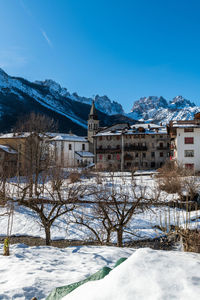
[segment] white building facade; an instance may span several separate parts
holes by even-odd
[[[174,121],[170,122],[169,128],[171,137],[171,160],[182,166],[195,172],[200,172],[200,114],[196,114],[194,120],[184,121]]]
[[[73,134],[59,134],[55,135],[54,133],[55,136],[49,140],[50,145],[53,146],[53,150],[55,158],[54,160],[56,165],[66,168],[69,167],[87,166],[93,164],[94,160],[94,155],[90,152],[89,151],[89,143],[87,139],[88,138],[78,136]]]

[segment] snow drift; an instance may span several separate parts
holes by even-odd
[[[175,252],[157,251],[145,248],[136,250],[127,260],[118,267],[112,271],[102,280],[94,282],[89,282],[75,290],[71,293],[63,298],[63,300],[75,300],[79,299],[86,300],[131,300],[136,299],[145,300],[150,299],[154,300],[159,299],[186,299],[195,300],[199,298],[200,288],[200,254]]]

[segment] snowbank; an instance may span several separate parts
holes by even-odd
[[[62,249],[51,247],[29,247],[22,244],[11,245],[11,255],[7,257],[3,256],[3,245],[0,245],[0,300],[9,300],[13,299],[20,300],[29,300],[35,296],[39,300],[44,300],[55,287],[66,285],[82,280],[93,274],[103,267],[106,266],[113,268],[116,261],[122,257],[129,257],[134,251],[134,249],[109,247],[94,247],[90,246],[78,247],[70,247]]]
[[[157,251],[146,249],[139,249],[134,252],[131,257],[114,270],[102,280],[93,282],[89,282],[75,290],[71,293],[63,298],[63,300],[75,300],[79,299],[84,300],[131,300],[138,299],[142,300],[153,299],[151,300],[161,299],[194,300],[199,299],[200,289],[200,254],[175,252]]]

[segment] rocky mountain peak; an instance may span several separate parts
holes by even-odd
[[[173,108],[178,109],[179,107],[179,109],[187,107],[195,107],[195,104],[189,100],[184,98],[184,97],[180,95],[175,97],[169,102],[169,105]]]
[[[135,101],[132,109],[131,112],[139,113],[139,114],[147,110],[153,109],[157,109],[159,107],[165,108],[168,107],[168,104],[166,100],[161,96],[160,97],[154,96],[149,96],[147,97],[141,97],[139,100]]]
[[[119,114],[124,114],[124,109],[123,111],[122,105],[115,101],[111,101],[106,95],[102,96],[96,95],[95,98],[95,105],[98,110],[103,111],[101,110],[108,112],[106,113],[110,115]]]

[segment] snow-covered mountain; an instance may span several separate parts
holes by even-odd
[[[139,121],[146,122],[152,122],[156,123],[161,122],[164,124],[168,123],[171,120],[189,120],[194,118],[194,114],[200,111],[200,107],[197,106],[189,100],[186,99],[181,96],[177,96],[170,101],[169,102],[161,96],[162,97],[152,96],[147,97],[143,97],[136,101],[134,103],[131,113],[128,113],[127,116]]]
[[[71,129],[74,133],[81,134],[86,134],[88,114],[89,114],[92,98],[81,97],[75,93],[71,94],[67,89],[60,86],[59,84],[52,80],[39,81],[31,82],[22,78],[9,76],[0,68],[0,131],[10,130],[15,123],[18,117],[31,112],[32,111],[43,113],[55,119],[59,124],[59,130],[63,132],[67,132]],[[107,96],[102,96],[96,95],[95,98],[96,107],[98,111],[98,115],[102,126],[110,125],[114,122],[127,121],[127,122],[132,120],[125,116],[122,106],[118,103],[110,100]]]
[[[119,103],[115,101],[111,101],[106,95],[102,96],[97,95],[93,98],[95,99],[80,96],[76,93],[74,93],[70,94],[68,90],[66,88],[62,88],[59,84],[52,80],[47,80],[43,81],[35,81],[36,84],[46,87],[48,87],[52,95],[57,96],[67,97],[71,99],[72,100],[91,105],[93,100],[95,100],[95,105],[98,110],[106,114],[111,115],[120,114],[124,114],[124,111],[122,107]]]
[[[64,132],[69,132],[69,130],[77,134],[86,134],[88,114],[89,114],[92,98],[83,97],[75,93],[70,93],[67,89],[62,87],[54,81],[49,79],[48,80],[31,82],[22,78],[9,76],[0,68],[0,132],[10,130],[15,124],[18,118],[33,111],[45,114],[58,121],[58,130]],[[195,113],[199,112],[200,108],[190,101],[180,96],[175,97],[169,102],[162,97],[152,96],[141,98],[135,102],[130,113],[125,113],[120,103],[112,101],[106,96],[102,96],[96,95],[94,99],[97,108],[101,126],[108,126],[114,123],[127,122],[134,124],[135,120],[144,122],[167,123],[173,119],[193,119]]]

